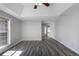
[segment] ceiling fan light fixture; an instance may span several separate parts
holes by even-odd
[[[35,5],[37,5],[41,6],[43,4],[41,3],[35,3]]]
[[[35,9],[37,9],[38,6],[45,5],[47,7],[51,6],[50,5],[49,3],[35,3],[34,8]]]
[[[38,3],[35,3],[35,5],[38,5]]]
[[[43,5],[41,4],[43,3],[39,3],[39,6]]]

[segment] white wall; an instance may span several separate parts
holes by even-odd
[[[16,41],[21,41],[22,37],[21,38],[22,34],[21,36],[22,33],[21,30],[22,32],[21,28],[22,24],[21,26],[21,21],[17,19],[11,19],[11,43],[18,42]]]
[[[27,21],[23,21],[22,24],[22,39],[25,40],[41,40],[41,21],[37,20],[29,20]]]
[[[57,19],[55,23],[56,31],[56,40],[60,42],[74,51],[78,53],[79,53],[79,4],[78,4],[74,5],[74,6],[70,8]]]
[[[18,19],[4,12],[0,10],[0,18],[1,16],[6,18],[10,19],[11,23],[11,42],[10,46],[8,46],[4,48],[0,49],[0,53],[11,47],[21,41],[21,20]]]

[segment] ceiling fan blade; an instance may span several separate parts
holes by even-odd
[[[48,3],[43,3],[44,5],[48,7],[50,4]]]
[[[37,9],[37,5],[36,6],[35,4],[34,9]]]

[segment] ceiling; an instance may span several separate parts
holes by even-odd
[[[39,5],[37,9],[33,9],[33,8],[35,4],[36,3],[1,3],[0,5],[0,9],[16,17],[21,19],[22,20],[28,20],[32,19],[30,20],[35,19],[39,19],[37,18],[45,19],[49,18],[50,19],[54,17],[56,17],[60,15],[73,5],[73,3],[50,3],[50,6],[49,7],[43,6],[45,5],[40,6]]]

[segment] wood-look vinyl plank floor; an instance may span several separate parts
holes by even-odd
[[[63,45],[57,41],[51,38],[49,40],[39,41],[23,41],[14,46],[8,50],[9,51],[16,51],[9,56],[15,56],[16,56],[16,52],[18,51],[22,51],[22,53],[17,56],[77,56],[79,55],[77,54],[68,48]],[[6,50],[6,52],[5,52],[0,55],[4,56],[8,56],[9,55],[3,55],[7,52]],[[18,54],[18,53],[17,52],[17,54]]]

